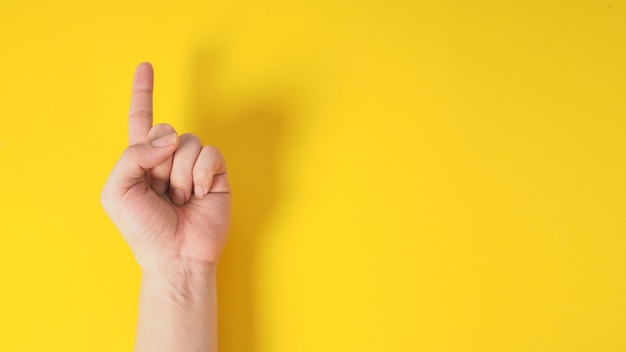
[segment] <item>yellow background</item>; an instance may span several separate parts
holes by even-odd
[[[234,226],[218,272],[220,351],[626,351],[626,2],[622,1],[179,1],[114,1],[4,1],[0,7],[0,217],[0,351],[125,351],[132,350],[140,273],[127,246],[99,206],[99,191],[126,142],[126,117],[133,69],[142,60],[155,65],[155,122],[171,122],[179,132],[193,132],[225,153],[234,189]]]

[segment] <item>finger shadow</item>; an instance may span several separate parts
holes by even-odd
[[[221,351],[253,352],[257,350],[258,341],[257,292],[255,265],[257,261],[259,248],[267,222],[281,195],[277,172],[277,156],[285,136],[289,104],[279,92],[251,92],[224,93],[219,74],[224,56],[219,50],[202,47],[193,55],[190,106],[191,127],[204,143],[216,146],[225,157],[232,191],[233,222],[226,248],[221,258],[218,273],[218,339]]]

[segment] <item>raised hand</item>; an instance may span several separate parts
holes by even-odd
[[[173,127],[167,124],[152,125],[153,110],[152,105],[154,76],[152,66],[148,63],[141,63],[135,71],[128,123],[129,144],[113,169],[101,193],[101,201],[104,208],[130,246],[137,261],[144,271],[200,271],[215,268],[227,238],[231,215],[231,197],[224,159],[215,147],[204,146],[194,134],[177,135]]]

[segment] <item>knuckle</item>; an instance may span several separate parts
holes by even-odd
[[[134,145],[130,145],[132,146],[129,146],[123,151],[120,159],[129,159],[133,160],[136,159],[137,153],[136,148],[134,148]]]
[[[165,134],[173,132],[175,132],[175,129],[170,124],[164,123],[159,123],[157,124],[156,124],[152,127],[150,132],[155,133]]]
[[[152,111],[146,110],[136,110],[129,112],[129,114],[130,117],[139,118],[149,118],[153,117],[153,115]]]
[[[167,135],[171,133],[176,132],[174,128],[169,124],[165,123],[160,123],[153,126],[148,133],[147,139],[150,140],[156,139],[163,136]]]
[[[216,147],[209,145],[203,147],[202,154],[213,163],[224,163],[224,159],[221,153]]]
[[[225,160],[221,152],[214,146],[209,145],[203,147],[203,152],[205,152],[208,158],[211,162],[212,167],[214,172],[218,172],[220,170],[226,170],[226,165]]]
[[[136,145],[132,145],[127,147],[124,151],[122,155],[123,158],[128,158],[132,160],[138,161],[140,160],[140,156],[139,149]]]
[[[131,163],[139,165],[139,167],[144,168],[146,167],[144,157],[143,148],[143,144],[136,144],[127,147],[122,154],[121,159],[129,160]]]
[[[196,135],[189,133],[185,133],[180,135],[180,143],[198,148],[198,149],[202,147],[202,144],[200,140]]]
[[[203,147],[207,154],[213,156],[221,156],[221,154],[217,148],[211,145],[208,145]]]

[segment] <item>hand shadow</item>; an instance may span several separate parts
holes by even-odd
[[[255,352],[257,348],[256,287],[255,266],[257,262],[258,245],[263,239],[259,235],[265,233],[264,227],[279,198],[279,186],[277,180],[277,154],[283,138],[288,107],[284,95],[273,92],[246,92],[246,98],[231,97],[224,99],[218,83],[220,60],[224,58],[218,51],[200,50],[193,56],[191,98],[189,115],[192,119],[191,130],[199,136],[203,142],[217,147],[225,157],[232,191],[233,222],[228,241],[218,269],[218,328],[220,351]]]

